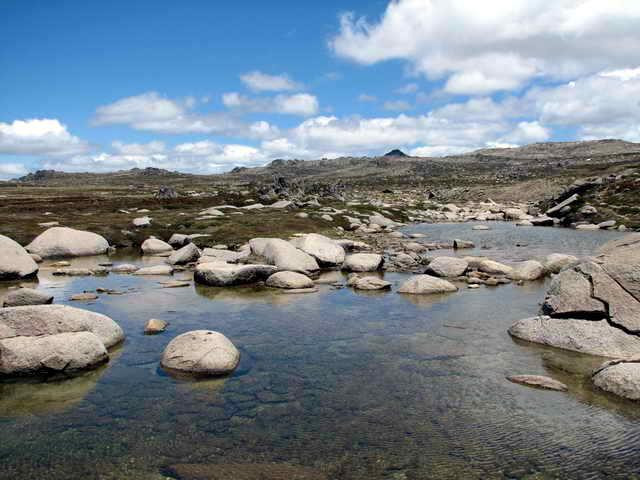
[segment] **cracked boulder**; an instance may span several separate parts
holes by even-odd
[[[599,250],[601,260],[604,271],[620,285],[624,289],[638,301],[640,302],[640,233],[633,233],[607,243]]]
[[[579,352],[616,358],[627,358],[640,353],[640,302],[637,297],[640,290],[640,235],[634,234],[610,242],[601,248],[597,261],[587,261],[565,269],[554,277],[542,306],[542,316],[521,320],[508,329],[511,335],[529,341]]]
[[[603,267],[593,262],[584,262],[571,269],[565,270],[555,277],[545,299],[542,309],[544,313],[553,317],[562,317],[592,319],[606,319],[613,325],[621,328],[631,333],[640,333],[640,303],[604,271]]]

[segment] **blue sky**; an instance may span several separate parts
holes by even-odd
[[[238,165],[261,165],[275,158],[309,158],[380,154],[397,146],[417,156],[445,155],[488,146],[512,146],[538,141],[613,137],[640,141],[640,5],[634,0],[603,2],[560,0],[552,5],[538,0],[495,0],[481,3],[470,0],[334,1],[312,2],[111,1],[107,2],[4,0],[0,5],[0,179],[14,177],[42,167],[81,172],[152,166],[202,173],[225,171]]]

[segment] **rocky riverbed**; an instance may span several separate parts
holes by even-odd
[[[142,249],[114,249],[83,233],[81,256],[48,259],[47,248],[77,248],[68,238],[73,232],[55,230],[34,243],[41,253],[13,252],[1,266],[15,279],[0,287],[0,323],[13,327],[28,317],[33,330],[3,333],[5,352],[17,338],[29,348],[29,367],[7,373],[1,383],[0,412],[7,439],[0,448],[3,476],[58,478],[219,478],[222,471],[241,478],[395,478],[518,478],[530,475],[592,476],[604,469],[611,478],[629,478],[629,472],[640,467],[633,449],[620,456],[619,441],[630,442],[640,433],[638,412],[632,392],[636,381],[634,349],[592,353],[612,356],[614,360],[512,340],[507,331],[514,321],[532,315],[568,272],[581,272],[598,259],[599,246],[612,239],[614,248],[632,248],[621,232],[517,226],[515,222],[477,221],[472,207],[454,223],[403,226],[390,207],[379,206],[380,211],[363,217],[351,235],[298,235],[278,239],[257,237],[244,244],[197,247],[187,235],[145,240]],[[95,331],[87,321],[43,333],[59,304],[103,318],[101,326],[114,324],[110,337]],[[81,348],[61,349],[41,338],[77,337]],[[611,313],[596,309],[602,316],[587,319],[593,326],[612,319]],[[633,344],[627,323],[616,346]],[[568,448],[575,460],[570,465],[560,459]],[[635,316],[623,307],[622,323]],[[625,264],[637,265],[627,251]],[[577,428],[588,421],[592,429]],[[11,306],[39,303],[37,307]]]

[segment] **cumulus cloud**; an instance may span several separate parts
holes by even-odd
[[[94,154],[77,155],[64,159],[44,161],[43,168],[79,172],[106,172],[110,171],[152,167],[195,173],[214,173],[224,171],[237,166],[257,166],[263,164],[267,159],[263,151],[255,147],[239,144],[221,144],[207,140],[197,142],[181,143],[172,148],[167,147],[163,142],[153,141],[146,144],[128,144],[121,142],[113,142],[111,152],[101,152]]]
[[[637,46],[640,41],[640,3],[635,0],[617,0],[604,2],[588,0],[559,0],[552,2],[541,0],[489,0],[481,2],[474,0],[398,0],[390,2],[380,20],[372,23],[351,13],[344,14],[340,21],[340,31],[329,43],[334,52],[343,57],[365,65],[393,59],[406,60],[414,72],[435,79],[445,79],[445,91],[456,94],[486,94],[494,91],[515,89],[536,78],[565,80],[605,70],[626,69],[637,63]]]
[[[23,164],[19,163],[8,162],[6,163],[0,163],[0,179],[4,180],[13,178],[27,174],[27,169]]]
[[[289,78],[286,74],[274,75],[265,74],[259,71],[251,71],[240,76],[241,81],[250,89],[257,92],[268,91],[286,91],[297,90],[301,88],[301,85]]]
[[[578,129],[579,138],[585,139],[606,138],[621,138],[632,141],[640,141],[640,75],[630,74],[634,69],[622,72],[608,72],[577,79],[568,83],[548,88],[532,88],[523,98],[522,110],[530,112],[539,118],[542,123],[554,126],[573,127]]]
[[[66,126],[56,119],[29,119],[25,120],[15,120],[11,123],[0,123],[0,154],[31,155],[45,155],[50,156],[78,154],[86,151],[90,148],[87,143],[79,138],[70,134]]]
[[[319,104],[317,98],[313,95],[302,93],[289,95],[281,94],[271,97],[251,97],[235,92],[224,93],[222,97],[223,104],[228,108],[248,112],[273,113],[303,116],[310,116],[316,114],[319,108]]]
[[[172,134],[183,134],[192,133],[230,135],[237,136],[243,135],[253,138],[257,135],[263,135],[267,138],[276,134],[277,128],[264,128],[267,122],[261,122],[257,125],[249,125],[236,116],[228,112],[199,113],[193,110],[198,104],[197,100],[190,97],[180,100],[166,98],[155,92],[150,92],[139,95],[120,99],[110,104],[98,107],[92,123],[96,126],[122,124],[138,130]]]

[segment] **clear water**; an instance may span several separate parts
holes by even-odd
[[[563,253],[570,254],[580,257],[591,255],[600,245],[611,239],[621,235],[618,231],[588,231],[550,227],[519,227],[511,222],[476,222],[472,223],[428,224],[418,224],[403,229],[405,233],[419,233],[427,236],[415,240],[423,243],[447,241],[457,238],[474,242],[476,248],[460,250],[453,255],[464,256],[468,255],[479,256],[487,256],[499,261],[514,262],[542,258],[550,253]],[[487,225],[491,230],[472,230],[473,225]],[[442,254],[451,255],[450,251]]]
[[[52,278],[44,268],[39,287],[54,293],[61,304],[73,293],[103,287],[124,291],[124,295],[102,295],[95,303],[73,304],[109,315],[121,324],[128,338],[105,367],[73,379],[47,382],[0,382],[0,479],[163,479],[178,463],[235,464],[240,473],[247,464],[275,463],[306,466],[332,479],[551,479],[640,478],[640,405],[615,398],[591,388],[587,375],[601,360],[514,341],[505,331],[513,321],[536,313],[545,290],[545,282],[466,290],[443,296],[404,296],[396,293],[364,294],[323,285],[317,294],[288,295],[258,288],[219,289],[204,287],[162,289],[157,282],[167,278],[116,275],[100,278]],[[229,378],[195,382],[170,377],[157,367],[163,349],[170,339],[186,330],[210,328],[225,333],[242,351],[241,367]],[[548,233],[544,240],[552,251],[589,254],[610,236],[605,233],[540,228]],[[537,390],[507,382],[506,374],[548,374],[568,384],[568,393]],[[157,336],[143,336],[142,327],[152,316],[170,321],[168,332]],[[433,236],[473,238],[467,224],[464,237],[445,225],[420,227]],[[402,274],[387,274],[395,286],[407,277]],[[73,265],[95,263],[97,259],[77,259]],[[184,478],[220,478],[214,465],[209,476]],[[495,237],[506,248],[512,249],[511,241]],[[272,478],[240,475],[236,478]],[[530,237],[539,229],[527,229]],[[544,242],[535,247],[542,253]]]

